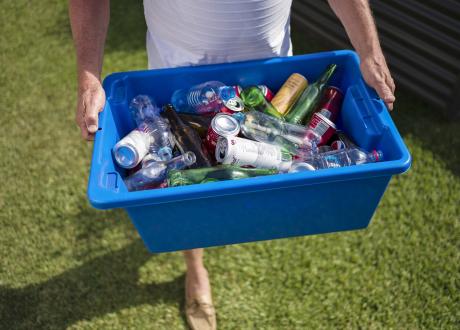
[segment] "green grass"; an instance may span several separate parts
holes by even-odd
[[[185,329],[183,314],[184,265],[180,253],[153,255],[147,253],[126,214],[120,210],[103,212],[92,209],[87,202],[86,187],[92,145],[83,142],[73,121],[76,98],[75,60],[64,1],[2,1],[0,27],[0,156],[1,181],[0,196],[0,329],[73,329],[128,328]],[[459,278],[460,124],[441,118],[438,111],[401,90],[393,117],[413,155],[413,166],[409,173],[393,178],[368,230],[214,248],[207,251],[206,262],[210,273],[220,329],[297,329],[336,328],[455,329],[460,327]],[[140,1],[131,4],[119,0],[113,1],[112,18],[103,73],[146,68],[143,13]],[[299,52],[319,47],[306,43],[307,39],[294,29],[294,42]]]

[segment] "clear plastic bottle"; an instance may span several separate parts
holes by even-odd
[[[330,168],[335,168],[368,163],[382,161],[383,159],[383,153],[379,150],[374,150],[370,153],[358,148],[349,148],[351,149],[335,150],[324,153],[317,154],[311,157],[294,162],[291,167],[290,172],[297,172],[303,170],[314,170]]]
[[[195,154],[192,152],[187,152],[182,155],[174,158],[168,161],[162,161],[158,162],[152,161],[135,173],[125,179],[125,183],[129,191],[143,190],[156,187],[163,182],[166,178],[169,170],[181,170],[193,164],[196,160]]]
[[[147,95],[139,95],[134,97],[131,102],[129,108],[131,115],[136,126],[139,126],[140,124],[148,119],[158,117],[160,112],[160,108],[157,105],[153,98]]]
[[[237,88],[233,86],[227,86],[221,82],[217,81],[209,81],[204,83],[194,86],[189,89],[181,89],[174,92],[171,98],[171,102],[178,113],[205,114],[210,114],[219,112],[223,105],[223,101],[237,96]]]
[[[255,110],[251,110],[245,113],[237,113],[233,115],[240,122],[242,134],[246,137],[257,141],[277,145],[284,148],[293,154],[306,153],[306,152],[316,148],[316,143],[319,139],[319,136],[311,130],[303,126],[288,123]]]
[[[114,146],[113,153],[116,161],[122,168],[132,168],[138,165],[144,157],[149,153],[158,160],[166,161],[172,159],[172,151],[174,147],[174,139],[169,127],[168,122],[159,115],[160,111],[153,99],[147,95],[138,95],[131,102],[129,108],[132,118],[137,128],[132,131]]]

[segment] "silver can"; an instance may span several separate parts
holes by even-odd
[[[208,150],[210,154],[214,155],[217,142],[220,137],[230,137],[237,136],[240,131],[240,123],[236,119],[229,115],[225,114],[217,114],[212,120],[207,132],[206,141],[205,145]]]
[[[217,144],[215,153],[217,161],[221,163],[239,166],[249,166],[259,168],[277,169],[282,172],[287,172],[292,164],[292,156],[286,151],[275,145],[264,143],[236,137],[220,137]]]
[[[132,131],[115,145],[113,148],[113,154],[116,161],[119,166],[129,169],[133,168],[139,164],[144,157],[148,152],[151,138],[149,134],[139,129],[136,129]]]

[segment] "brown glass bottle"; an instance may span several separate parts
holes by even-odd
[[[181,120],[187,125],[193,128],[199,135],[202,139],[206,138],[207,132],[210,125],[213,117],[212,116],[208,116],[182,113],[177,113]]]
[[[164,115],[168,119],[178,147],[182,153],[189,151],[193,152],[196,156],[196,163],[190,166],[190,168],[211,167],[211,162],[203,150],[201,140],[199,136],[196,131],[182,121],[171,104],[163,106]]]

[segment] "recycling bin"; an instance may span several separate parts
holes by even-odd
[[[360,229],[367,227],[393,175],[405,172],[411,166],[411,156],[382,101],[364,82],[360,72],[358,55],[351,51],[343,50],[288,57],[282,57],[224,64],[116,73],[107,76],[103,83],[107,99],[104,110],[99,117],[99,129],[96,133],[88,186],[88,197],[91,204],[98,209],[124,208],[150,252],[163,252],[290,237]],[[173,91],[211,80],[218,80],[230,85],[246,86],[264,84],[276,92],[292,73],[297,72],[305,76],[310,82],[315,81],[326,67],[335,62],[339,68],[329,83],[343,90],[345,96],[337,126],[344,131],[361,147],[368,150],[377,149],[383,151],[384,161],[347,167],[276,175],[142,191],[129,192],[123,182],[126,172],[114,162],[111,149],[117,142],[134,128],[129,112],[129,103],[137,94],[147,94],[153,96],[159,105],[168,103]]]

